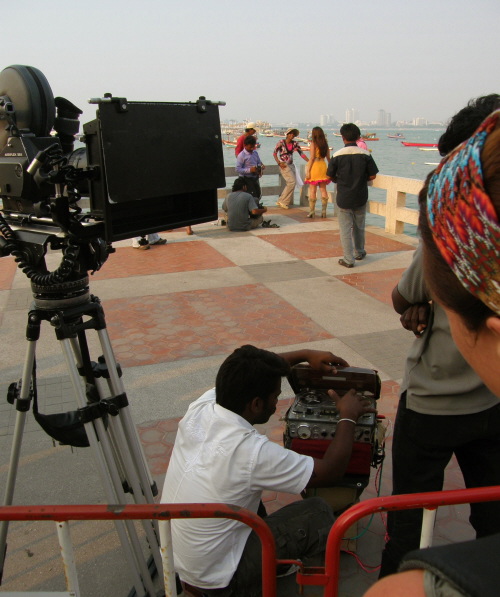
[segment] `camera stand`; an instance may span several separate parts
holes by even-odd
[[[84,429],[100,476],[107,504],[127,504],[126,492],[131,494],[135,503],[153,503],[157,490],[150,476],[138,436],[129,412],[127,399],[123,386],[119,366],[116,362],[106,327],[103,309],[98,298],[89,294],[87,275],[50,286],[38,286],[31,282],[35,301],[28,314],[27,333],[27,350],[21,379],[18,384],[11,384],[8,400],[15,405],[17,411],[4,506],[12,505],[25,422],[36,388],[36,344],[40,335],[41,321],[47,321],[53,326],[61,347],[78,407],[77,412],[68,414],[77,418],[77,424]],[[154,597],[155,593],[152,576],[162,569],[157,524],[153,521],[142,522],[150,553],[145,555],[134,521],[115,521],[116,528],[132,579],[136,597]],[[96,330],[102,352],[97,362],[91,362],[86,334],[87,330]],[[8,521],[0,522],[0,567],[2,571],[6,554]],[[107,381],[108,396],[104,396],[106,387],[98,377]]]

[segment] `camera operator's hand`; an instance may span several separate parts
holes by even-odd
[[[370,412],[376,412],[369,399],[351,389],[345,395],[340,396],[331,389],[327,392],[335,402],[340,415],[333,439],[330,443],[321,459],[315,458],[313,472],[308,484],[309,487],[328,487],[337,481],[345,474],[352,452],[353,443],[355,438],[356,422],[361,415]]]
[[[288,361],[291,366],[303,362],[308,362],[310,366],[324,374],[333,374],[337,373],[336,365],[344,367],[348,367],[350,365],[345,360],[328,351],[324,351],[308,349],[303,349],[284,353],[279,354]]]
[[[430,309],[430,304],[427,302],[423,303],[416,303],[407,308],[402,314],[400,318],[400,322],[405,329],[413,332],[416,337],[420,337],[426,329],[429,317]]]
[[[365,413],[376,412],[376,410],[372,405],[372,400],[358,393],[353,389],[349,390],[345,395],[339,396],[335,391],[330,389],[328,392],[329,396],[335,401],[340,418],[349,419],[355,421]]]

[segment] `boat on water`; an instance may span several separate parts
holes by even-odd
[[[401,141],[402,145],[408,147],[420,147],[437,148],[438,146],[437,144],[433,143],[414,143]]]
[[[399,133],[395,133],[393,134],[388,134],[387,136],[388,138],[397,139],[403,139],[405,138],[403,134]]]
[[[366,133],[362,135],[361,138],[366,141],[378,141],[379,139],[376,133]]]

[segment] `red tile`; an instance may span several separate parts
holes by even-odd
[[[13,256],[8,256],[6,257],[0,257],[0,290],[7,290],[11,289],[12,283],[16,272],[17,266]]]
[[[338,231],[328,230],[321,231],[298,233],[285,233],[265,235],[261,235],[260,238],[300,259],[310,259],[342,256],[343,252],[340,240],[340,235]],[[368,232],[366,234],[366,249],[369,254],[385,252],[393,252],[407,250],[414,250],[413,246],[375,234]]]
[[[138,250],[131,247],[123,247],[117,248],[115,253],[111,254],[101,269],[93,275],[92,279],[98,280],[146,275],[232,267],[233,263],[204,241],[194,241],[192,242],[169,242],[165,245],[151,247],[148,251]]]
[[[336,278],[349,285],[356,288],[364,293],[385,303],[392,307],[392,301],[391,297],[392,291],[399,281],[405,269],[401,268],[402,269],[385,270],[382,272],[375,272],[357,273],[335,276]]]
[[[333,336],[264,286],[256,285],[247,285],[235,287],[201,290],[135,298],[107,300],[104,305],[107,317],[108,330],[112,340],[117,360],[124,366],[142,365],[229,353],[237,347],[248,343],[263,346],[297,344],[331,338]]]

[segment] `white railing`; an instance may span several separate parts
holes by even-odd
[[[418,195],[423,185],[423,181],[421,180],[391,176],[378,174],[372,184],[373,188],[384,189],[386,192],[385,202],[369,200],[369,213],[381,216],[385,218],[385,231],[392,234],[402,234],[404,230],[404,224],[411,224],[416,226],[418,223],[418,209],[410,208],[406,206],[407,194]]]
[[[418,209],[406,207],[407,195],[413,195],[417,196],[423,185],[422,180],[378,174],[376,178],[370,186],[386,191],[385,201],[369,200],[368,212],[385,218],[385,231],[391,234],[402,234],[404,230],[404,224],[411,224],[416,226],[418,222]],[[261,185],[263,196],[278,196],[285,183],[279,173],[279,166],[266,166],[263,177],[278,176],[277,184],[270,186]],[[307,187],[303,187],[300,197],[300,206],[307,206]],[[234,167],[225,167],[226,178],[238,176]],[[220,189],[218,193],[219,198],[224,198],[230,190],[230,186],[224,189]],[[334,201],[333,193],[330,193],[330,202]]]

